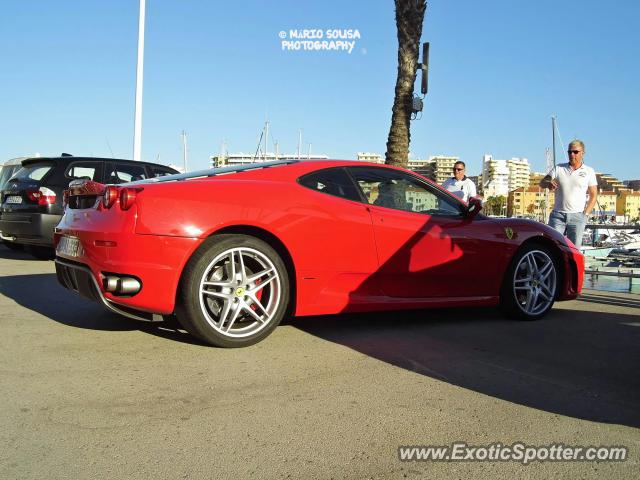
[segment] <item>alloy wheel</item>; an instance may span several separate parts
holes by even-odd
[[[553,305],[556,286],[557,277],[555,264],[552,259],[546,252],[539,250],[531,250],[524,255],[520,260],[515,269],[513,283],[513,291],[517,303],[520,308],[525,314],[533,316],[542,313]]]
[[[263,253],[250,247],[240,247],[225,250],[214,258],[205,270],[200,282],[199,291],[200,308],[208,324],[220,334],[227,337],[240,338],[253,335],[262,330],[274,319],[282,297],[282,282],[274,263]]]

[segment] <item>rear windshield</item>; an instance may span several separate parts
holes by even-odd
[[[22,168],[14,175],[16,179],[25,180],[33,180],[38,181],[42,180],[45,175],[54,167],[54,163],[50,162],[39,162],[37,163],[30,163]]]
[[[0,168],[0,191],[4,187],[7,182],[15,173],[15,172],[21,168],[21,165],[6,165]]]

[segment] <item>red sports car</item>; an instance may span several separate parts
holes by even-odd
[[[215,346],[236,347],[257,343],[271,333],[285,315],[303,316],[347,312],[500,304],[513,316],[537,320],[550,310],[555,300],[574,299],[581,290],[585,259],[569,240],[544,224],[520,219],[493,219],[480,214],[481,202],[474,198],[467,205],[437,185],[413,172],[388,166],[350,161],[285,161],[223,168],[108,186],[85,180],[75,181],[67,192],[65,213],[55,232],[57,276],[63,286],[100,302],[113,311],[136,319],[157,320],[173,313],[188,332]]]

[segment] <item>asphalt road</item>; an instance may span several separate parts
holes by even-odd
[[[446,310],[290,319],[265,341],[247,349],[225,350],[203,346],[172,324],[149,325],[124,319],[58,286],[52,261],[39,261],[0,246],[0,479],[106,478],[110,479],[327,478],[637,478],[640,460],[640,296],[587,291],[580,300],[558,304],[545,320],[527,323],[507,320],[496,310]],[[527,466],[504,462],[399,462],[397,448],[401,445],[448,445],[458,440],[477,445],[522,442],[533,445],[624,445],[630,448],[629,459],[622,463],[535,463]]]

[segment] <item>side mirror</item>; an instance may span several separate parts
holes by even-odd
[[[467,218],[472,219],[482,210],[482,202],[481,198],[477,197],[470,197],[468,201],[468,206],[466,212]]]

